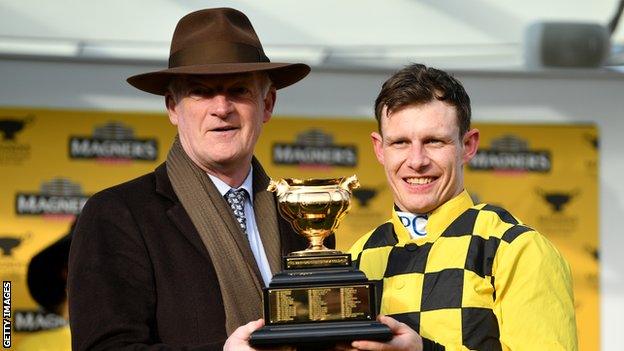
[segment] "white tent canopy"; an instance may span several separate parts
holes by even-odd
[[[515,69],[523,67],[522,44],[525,27],[535,21],[589,22],[607,25],[616,11],[618,0],[567,1],[561,0],[544,1],[476,0],[397,0],[377,1],[367,0],[317,1],[305,2],[286,0],[244,1],[121,1],[24,0],[0,2],[0,55],[18,55],[83,59],[116,59],[126,61],[166,61],[171,33],[178,19],[188,12],[205,7],[229,6],[242,10],[250,17],[272,60],[299,60],[315,66],[346,67],[361,66],[386,68],[400,66],[408,62],[423,61],[442,68],[469,69]],[[624,44],[624,24],[617,29],[612,39],[615,48]]]

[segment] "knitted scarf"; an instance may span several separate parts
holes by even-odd
[[[191,160],[183,149],[177,136],[167,156],[166,166],[168,175],[174,190],[197,230],[206,248],[215,269],[224,305],[226,320],[226,329],[228,336],[238,327],[262,316],[262,289],[263,283],[253,254],[245,237],[235,219],[231,210],[206,173]],[[280,264],[280,245],[274,196],[266,190],[269,178],[255,158],[251,164],[254,168],[253,186],[254,190],[254,211],[261,237],[272,271],[278,272]]]

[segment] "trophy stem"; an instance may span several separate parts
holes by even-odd
[[[342,252],[338,250],[333,250],[326,247],[323,244],[325,236],[311,236],[306,238],[309,240],[309,245],[307,249],[299,251],[293,252],[289,255],[296,256],[304,256],[325,255],[331,255],[342,254]]]
[[[329,250],[323,245],[324,239],[324,237],[318,236],[314,237],[309,237],[310,243],[308,250]]]

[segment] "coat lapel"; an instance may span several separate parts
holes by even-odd
[[[182,235],[192,244],[194,248],[208,259],[210,259],[208,253],[191,220],[176,195],[168,178],[165,165],[164,163],[155,169],[155,192],[167,198],[171,201],[171,206],[167,209],[166,213],[168,217],[177,228]]]

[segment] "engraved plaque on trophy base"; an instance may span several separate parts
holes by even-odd
[[[368,281],[364,273],[351,267],[350,254],[335,254],[300,257],[290,256],[284,257],[285,270],[275,275],[270,284],[263,292],[265,326],[251,334],[250,344],[254,346],[299,345],[329,344],[337,342],[347,342],[355,340],[389,340],[392,336],[388,327],[376,321],[377,312],[375,284]]]

